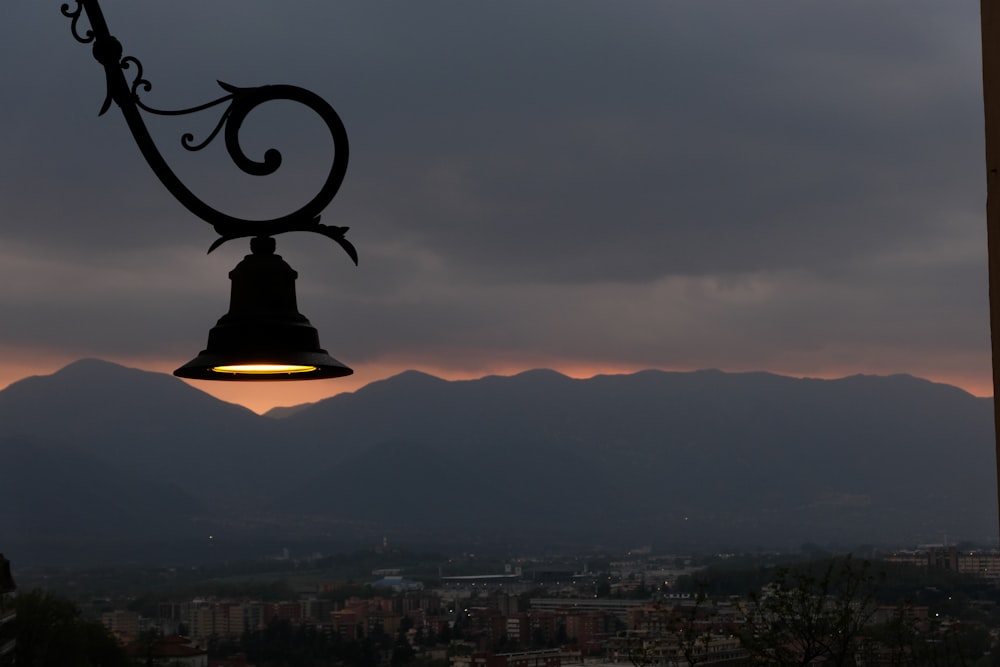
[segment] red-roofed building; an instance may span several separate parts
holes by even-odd
[[[190,645],[188,639],[178,636],[172,636],[159,639],[151,643],[141,641],[132,643],[125,647],[126,653],[132,658],[138,660],[151,660],[153,665],[165,667],[208,667],[208,655],[207,650]]]
[[[346,609],[330,613],[330,617],[334,632],[343,638],[349,640],[354,640],[358,638],[359,634],[359,625],[361,631],[364,632],[363,624],[364,620],[362,614],[354,610]]]

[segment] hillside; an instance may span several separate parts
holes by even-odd
[[[171,377],[86,359],[49,376],[29,378],[0,391],[0,454],[18,479],[0,497],[9,510],[0,537],[27,547],[36,542],[98,539],[110,530],[135,541],[207,532],[246,546],[257,542],[391,539],[420,544],[470,544],[507,548],[650,544],[676,548],[723,546],[796,546],[804,542],[902,544],[950,539],[995,540],[996,509],[991,403],[955,388],[907,376],[854,376],[837,380],[796,379],[764,373],[646,372],[575,380],[547,370],[467,381],[447,381],[413,371],[270,418],[220,401]]]

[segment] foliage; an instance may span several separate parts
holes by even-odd
[[[19,667],[125,667],[128,663],[125,653],[101,623],[83,620],[77,607],[67,599],[36,590],[19,596],[13,602],[16,613],[16,634],[15,664]]]
[[[365,599],[372,598],[385,591],[381,592],[369,584],[348,583],[344,584],[340,584],[336,587],[323,593],[320,598],[341,602],[353,597]]]
[[[851,556],[828,561],[824,570],[818,573],[809,568],[779,569],[763,593],[752,593],[744,632],[741,638],[744,646],[758,663],[784,665],[807,665],[820,660],[839,666],[853,664],[863,631],[870,624],[877,610],[876,592],[881,576],[873,573],[869,562],[855,563]]]
[[[931,619],[927,607],[896,599],[895,605],[886,605],[888,588],[894,595],[899,589],[899,583],[886,587],[885,571],[874,572],[870,561],[855,562],[850,555],[794,568],[779,568],[762,592],[751,594],[741,641],[757,664],[794,666],[820,663],[832,665],[881,664],[918,667],[958,666],[969,667],[977,664],[990,649],[990,636],[984,625],[976,622],[963,623],[952,618],[942,623],[936,616]],[[924,587],[923,591],[940,592],[935,587]]]
[[[210,656],[218,656],[245,653],[250,661],[258,667],[331,667],[347,665],[354,667],[376,667],[380,665],[417,665],[428,667],[434,662],[426,655],[417,651],[406,639],[407,632],[412,626],[412,621],[402,623],[395,637],[376,631],[357,639],[349,639],[312,626],[291,624],[288,620],[275,619],[263,630],[245,633],[238,642],[221,641],[210,647]]]

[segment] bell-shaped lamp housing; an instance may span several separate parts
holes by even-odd
[[[274,254],[275,244],[273,237],[258,237],[251,240],[252,254],[246,256],[229,274],[231,281],[231,298],[229,310],[209,332],[207,347],[195,358],[174,372],[175,376],[192,379],[242,381],[303,380],[342,377],[352,374],[353,370],[332,357],[320,346],[318,332],[298,310],[295,289],[296,272],[279,256]]]

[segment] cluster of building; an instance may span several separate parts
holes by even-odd
[[[134,641],[151,629],[164,636],[181,632],[195,640],[203,642],[211,638],[236,638],[245,633],[263,629],[275,620],[318,627],[347,639],[354,639],[383,634],[395,636],[403,629],[412,640],[442,637],[472,639],[477,647],[504,642],[514,647],[543,643],[565,642],[570,637],[591,648],[626,624],[629,611],[644,604],[633,600],[593,600],[535,599],[529,612],[518,610],[518,597],[501,593],[482,600],[466,599],[445,600],[438,594],[410,592],[366,598],[354,596],[341,601],[311,596],[295,601],[271,602],[248,600],[218,600],[200,599],[160,604],[155,618],[146,618],[133,611],[117,610],[102,612],[101,621],[122,644]]]
[[[375,634],[396,635],[406,617],[413,633],[426,632],[436,634],[451,622],[452,615],[442,610],[441,600],[438,596],[409,594],[394,596],[378,596],[371,598],[352,597],[342,602],[311,596],[295,601],[269,602],[250,600],[195,599],[191,601],[160,604],[155,618],[146,618],[133,611],[121,610],[107,611],[101,614],[101,621],[121,643],[133,642],[151,629],[162,635],[172,635],[181,632],[197,642],[203,643],[212,638],[237,638],[248,632],[265,629],[272,621],[287,621],[296,625],[312,625],[337,634],[347,639],[355,639]]]
[[[212,639],[233,639],[268,627],[276,621],[315,628],[327,636],[350,640],[389,636],[396,642],[407,641],[414,650],[435,658],[447,658],[453,667],[559,667],[572,664],[694,664],[718,666],[745,664],[749,655],[739,640],[751,611],[745,598],[696,600],[687,594],[670,592],[671,582],[692,569],[683,561],[652,567],[638,560],[615,563],[613,574],[548,570],[527,573],[512,569],[498,575],[441,577],[440,587],[432,591],[392,570],[376,570],[373,597],[340,597],[336,584],[313,589],[299,599],[276,602],[246,599],[200,599],[162,603],[150,619],[128,610],[104,610],[99,619],[131,653],[151,649],[142,643],[144,637],[162,637],[155,651],[186,667],[250,667],[243,658],[209,662],[206,647]],[[886,560],[949,569],[1000,582],[1000,552],[969,552],[950,547],[933,546],[894,554]],[[0,630],[3,625],[2,593],[14,586],[0,556]],[[911,608],[914,624],[930,630],[927,607]],[[869,622],[886,622],[898,608],[881,608]],[[547,597],[529,597],[524,591],[545,589]]]
[[[926,568],[936,568],[973,576],[1000,584],[1000,550],[960,550],[957,546],[935,545],[924,545],[915,549],[897,551],[885,557],[885,561],[910,564]]]
[[[101,621],[123,644],[132,645],[150,628],[168,636],[183,632],[189,641],[168,643],[175,659],[187,654],[186,666],[199,667],[207,658],[202,647],[212,638],[230,638],[263,628],[276,619],[313,626],[348,640],[377,635],[404,636],[415,647],[449,657],[454,667],[515,667],[520,664],[543,665],[580,664],[583,660],[629,663],[638,651],[656,660],[676,660],[684,650],[676,640],[676,621],[680,608],[693,608],[693,600],[679,599],[653,604],[648,601],[610,598],[531,598],[526,609],[518,608],[523,599],[500,591],[488,596],[446,599],[437,594],[413,591],[367,598],[351,597],[342,601],[310,596],[297,601],[273,602],[242,600],[196,600],[159,605],[157,618],[147,619],[134,612],[119,610],[102,613]],[[732,630],[738,611],[734,605],[714,606],[712,620],[700,620],[697,650],[701,664],[724,665],[745,656]]]
[[[124,644],[133,643],[145,630],[154,629],[166,636],[180,632],[189,639],[172,643],[175,659],[187,651],[186,667],[213,667],[231,663],[209,663],[203,647],[213,638],[236,638],[248,632],[264,629],[276,620],[313,627],[325,634],[348,640],[385,636],[407,641],[414,650],[432,658],[447,658],[452,667],[560,667],[567,665],[696,664],[717,667],[746,664],[750,655],[739,639],[751,611],[745,598],[696,599],[688,594],[658,591],[655,598],[624,597],[625,587],[613,596],[581,595],[601,579],[592,575],[568,584],[565,575],[554,576],[548,597],[529,597],[523,594],[521,573],[513,572],[497,576],[444,578],[441,588],[425,592],[420,585],[391,573],[377,582],[379,595],[339,599],[334,584],[303,595],[300,600],[282,601],[203,599],[160,604],[154,618],[146,619],[133,612],[113,611],[103,614],[102,621]],[[956,569],[968,556],[951,550],[935,550],[927,564]],[[618,573],[616,581],[666,581],[677,576],[677,572]],[[930,631],[927,606],[909,609],[914,624]],[[887,622],[898,610],[897,606],[877,610],[869,623]]]

